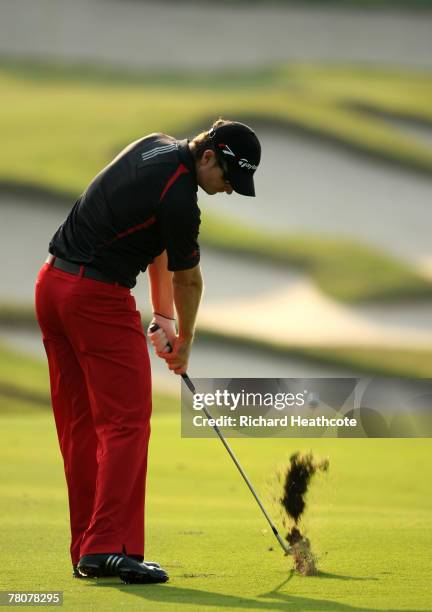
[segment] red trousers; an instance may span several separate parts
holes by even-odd
[[[68,489],[71,530],[71,557],[74,565],[83,554],[117,552],[144,556],[144,520],[145,486],[151,410],[151,375],[147,346],[135,300],[127,288],[73,275],[57,269],[46,263],[39,272],[35,291],[36,311],[49,364],[52,404]]]

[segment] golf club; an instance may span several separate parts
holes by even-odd
[[[265,517],[270,526],[272,531],[286,555],[291,554],[292,548],[286,544],[263,505],[246,474],[243,469],[219,428],[215,423],[212,426],[218,436],[235,464]],[[193,395],[196,391],[194,384],[186,373],[181,375],[186,385]],[[208,419],[215,421],[205,405],[202,409]],[[156,324],[152,324],[149,330],[151,334],[161,328]],[[172,347],[167,339],[167,346],[172,352]]]

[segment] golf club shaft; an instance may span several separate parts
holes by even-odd
[[[217,434],[233,461],[255,499],[262,512],[270,525],[272,531],[286,555],[290,553],[290,548],[285,543],[271,519],[258,496],[251,483],[231,448],[217,425],[213,425],[213,428]],[[206,407],[204,407],[203,410],[209,420],[212,418]]]
[[[267,512],[243,469],[222,433],[218,426],[215,424],[212,426],[218,436],[235,464],[237,468],[255,499],[271,528],[272,531],[279,543],[285,554],[290,554],[291,550],[291,547],[287,545],[279,533],[276,527]],[[186,385],[193,395],[196,393],[195,387],[188,375],[185,373],[181,375]],[[206,406],[203,406],[203,411],[208,419],[214,420],[213,419]],[[151,326],[150,331],[153,332],[158,331],[159,327],[156,323]],[[172,350],[171,343],[167,342],[168,349]]]
[[[271,528],[273,533],[277,539],[285,554],[290,554],[290,548],[284,541],[260,500],[249,479],[218,426],[215,424],[212,426],[218,436],[235,464],[237,468],[255,499]],[[187,374],[183,374],[182,377],[189,390],[194,394],[195,392],[195,387]],[[205,405],[202,409],[208,419],[213,419],[213,418]]]

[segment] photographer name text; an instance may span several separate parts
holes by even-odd
[[[331,418],[323,416],[319,416],[312,418],[308,418],[295,415],[288,415],[274,418],[261,415],[255,417],[244,415],[237,417],[225,415],[210,419],[202,415],[195,415],[192,420],[194,426],[197,427],[215,426],[220,427],[357,427],[358,424],[357,419],[347,417]]]

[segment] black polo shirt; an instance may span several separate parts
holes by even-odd
[[[145,137],[129,145],[105,168],[96,176],[75,204],[67,218],[54,235],[49,246],[49,253],[75,263],[92,266],[116,281],[131,288],[135,286],[137,275],[166,249],[168,256],[168,269],[174,271],[190,269],[199,263],[200,255],[198,240],[200,213],[197,202],[197,182],[194,161],[189,149],[187,140],[179,141],[165,134],[157,133]]]

